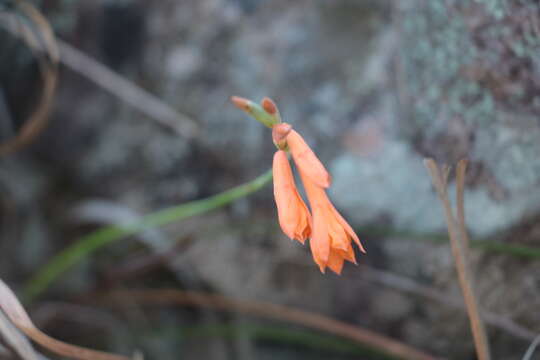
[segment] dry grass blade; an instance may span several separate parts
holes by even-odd
[[[118,304],[125,304],[125,299],[127,298],[147,304],[165,305],[198,306],[227,311],[233,311],[265,318],[280,320],[327,332],[364,344],[388,354],[402,359],[417,360],[435,360],[436,358],[421,351],[399,342],[385,337],[375,333],[322,315],[275,304],[243,300],[232,299],[224,296],[188,291],[183,291],[171,289],[162,289],[158,290],[115,291],[106,298]]]
[[[108,353],[84,348],[65,343],[50,337],[39,330],[33,323],[20,303],[15,295],[7,285],[0,279],[0,308],[7,316],[12,323],[21,331],[37,343],[57,354],[70,358],[82,360],[129,360],[128,357]]]
[[[39,67],[43,83],[43,87],[40,98],[34,111],[29,117],[17,135],[4,143],[0,144],[0,156],[8,154],[18,150],[32,141],[46,126],[57,84],[58,70],[58,49],[53,32],[49,24],[42,14],[34,7],[28,3],[23,1],[17,1],[17,7],[24,16],[26,16],[33,26],[39,30],[40,37],[37,37],[32,28],[25,23],[19,22],[16,26],[14,23],[15,15],[1,16],[2,23],[11,33],[19,37],[27,44],[38,60]],[[48,59],[38,56],[42,49],[45,49]]]
[[[463,294],[469,318],[475,344],[476,350],[479,360],[490,360],[490,355],[487,337],[483,322],[480,316],[478,303],[474,293],[470,272],[464,247],[466,235],[462,231],[466,226],[459,226],[453,214],[447,191],[447,183],[448,171],[446,167],[441,172],[436,162],[432,159],[426,159],[424,162],[432,179],[433,184],[438,194],[444,210],[449,234],[451,247],[458,274],[459,281]],[[460,166],[463,173],[458,180],[464,182],[465,162],[460,162]],[[464,184],[457,185],[463,189]]]
[[[5,343],[11,350],[17,354],[20,359],[25,360],[37,360],[38,358],[31,345],[28,341],[13,325],[5,316],[1,311],[0,313],[0,343]],[[1,354],[0,358],[2,358]]]
[[[80,74],[149,117],[164,126],[172,130],[179,135],[189,139],[196,137],[199,131],[199,127],[197,123],[186,115],[180,113],[168,105],[158,98],[119,75],[97,61],[75,48],[64,42],[58,41],[61,55],[61,62],[72,70]]]

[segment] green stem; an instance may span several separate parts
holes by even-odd
[[[24,290],[24,297],[29,302],[48,288],[60,275],[92,253],[113,242],[142,231],[146,229],[165,225],[207,212],[223,206],[257,191],[267,184],[273,178],[270,170],[251,181],[207,198],[190,202],[155,212],[143,217],[140,221],[132,224],[106,226],[80,238],[72,245],[68,247],[54,257],[31,278]]]

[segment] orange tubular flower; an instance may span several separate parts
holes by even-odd
[[[304,140],[296,131],[292,130],[287,137],[287,141],[293,158],[300,171],[304,173],[308,177],[317,185],[324,188],[328,188],[331,182],[331,178],[324,166]]]
[[[359,238],[351,227],[338,212],[330,201],[325,190],[312,181],[309,177],[300,170],[302,181],[308,197],[313,216],[313,226],[310,244],[314,260],[318,265],[323,274],[327,266],[336,273],[340,275],[345,259],[356,264],[352,241],[357,244],[361,251],[365,253],[365,250],[360,242]]]
[[[299,169],[303,184],[306,191],[313,217],[312,233],[310,243],[313,256],[321,271],[324,272],[327,266],[336,273],[340,274],[345,260],[356,263],[352,242],[353,241],[358,245],[361,251],[365,251],[353,229],[343,218],[328,199],[325,189],[330,183],[330,177],[326,170],[314,153],[297,132],[291,130],[286,140],[295,162]]]
[[[284,150],[279,150],[274,154],[273,165],[274,195],[278,211],[278,216],[280,225],[283,231],[289,238],[298,240],[303,244],[307,238],[311,235],[311,217],[306,205],[300,196],[296,188],[291,168],[286,154]]]
[[[363,253],[366,253],[356,233],[335,208],[328,198],[325,189],[331,185],[331,178],[324,166],[304,140],[289,124],[283,123],[276,104],[270,98],[264,98],[260,106],[249,100],[237,97],[231,97],[233,103],[256,119],[272,129],[272,139],[278,150],[274,155],[273,164],[274,192],[280,226],[286,235],[303,243],[309,237],[312,254],[315,262],[324,274],[327,267],[337,274],[341,274],[345,259],[356,264],[353,241]],[[311,213],[299,194],[296,187],[286,151],[290,151],[293,159],[299,171],[310,205]]]

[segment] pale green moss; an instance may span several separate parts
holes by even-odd
[[[438,121],[444,121],[457,116],[470,125],[480,125],[499,119],[498,112],[500,107],[514,111],[532,112],[539,111],[540,100],[531,89],[531,78],[539,78],[540,54],[540,38],[534,31],[540,21],[532,16],[523,21],[517,14],[538,13],[540,9],[538,2],[533,0],[472,0],[458,1],[430,0],[409,8],[402,14],[404,35],[402,59],[406,80],[406,90],[413,100],[412,119],[417,129],[424,131]]]

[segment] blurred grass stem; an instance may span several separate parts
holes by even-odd
[[[193,201],[152,213],[143,217],[141,221],[130,224],[106,226],[80,238],[73,244],[51,259],[46,265],[39,269],[27,285],[24,291],[24,299],[29,302],[47,289],[58,277],[70,268],[99,249],[113,242],[147,229],[165,225],[188,218],[192,216],[199,215],[228,204],[235,200],[246,196],[260,189],[271,180],[272,174],[270,170],[251,181],[207,198]]]

